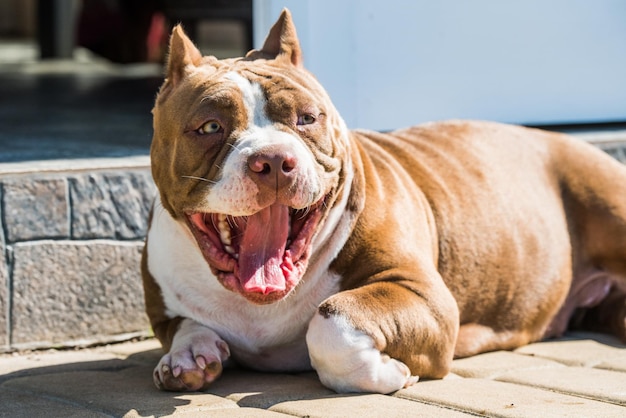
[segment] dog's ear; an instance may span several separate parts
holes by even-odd
[[[273,58],[286,61],[298,67],[302,66],[302,57],[301,50],[295,27],[289,10],[285,8],[276,22],[270,30],[269,33],[261,50],[252,50],[246,56],[252,59],[261,58]]]
[[[181,25],[177,25],[173,28],[169,46],[169,53],[166,76],[168,81],[173,85],[178,84],[185,75],[186,68],[189,66],[198,66],[202,59],[202,54],[184,32]]]

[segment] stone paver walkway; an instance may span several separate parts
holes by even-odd
[[[389,395],[361,394],[339,395],[323,387],[314,372],[301,374],[267,374],[237,369],[229,370],[205,393],[171,393],[158,391],[152,384],[151,372],[161,354],[158,343],[153,340],[124,343],[88,349],[65,351],[48,351],[0,355],[0,417],[57,417],[136,417],[159,416],[208,417],[392,417],[447,417],[470,416],[527,417],[626,417],[626,346],[607,336],[595,334],[574,333],[562,339],[533,344],[511,352],[495,352],[455,361],[452,374],[442,380],[422,381],[414,386]]]

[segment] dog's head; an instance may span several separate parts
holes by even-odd
[[[254,303],[270,303],[284,298],[302,278],[312,252],[312,241],[338,196],[345,174],[347,130],[326,93],[313,76],[303,68],[300,47],[290,14],[286,9],[271,30],[262,49],[250,51],[244,58],[222,60],[203,56],[179,27],[174,28],[171,38],[166,80],[160,90],[154,109],[154,135],[151,149],[152,169],[164,209],[188,228],[211,269],[223,286],[242,295]]]

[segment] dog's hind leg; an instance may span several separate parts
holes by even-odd
[[[615,286],[610,292],[607,297],[600,302],[596,307],[581,309],[574,315],[571,325],[572,329],[578,329],[610,333],[618,337],[621,341],[626,342],[626,291]]]
[[[582,322],[586,328],[609,331],[626,341],[626,230],[626,167],[600,151],[585,144],[575,143],[571,146],[562,147],[562,156],[561,167],[569,167],[560,171],[561,189],[568,218],[573,254],[573,281],[565,308],[569,304],[570,308],[589,308]],[[583,292],[575,292],[585,285],[590,289]],[[599,278],[592,283],[593,276]]]
[[[512,349],[528,343],[535,337],[529,333],[522,330],[508,331],[497,331],[490,327],[485,325],[474,323],[460,325],[454,357],[459,358],[467,357],[481,353],[490,351]]]

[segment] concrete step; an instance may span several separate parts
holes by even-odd
[[[139,270],[140,257],[147,228],[147,218],[155,190],[150,173],[148,156],[110,159],[82,159],[0,164],[0,218],[2,223],[0,242],[0,294],[0,350],[76,346],[127,339],[136,336],[147,336],[151,331],[144,310],[142,285]]]

